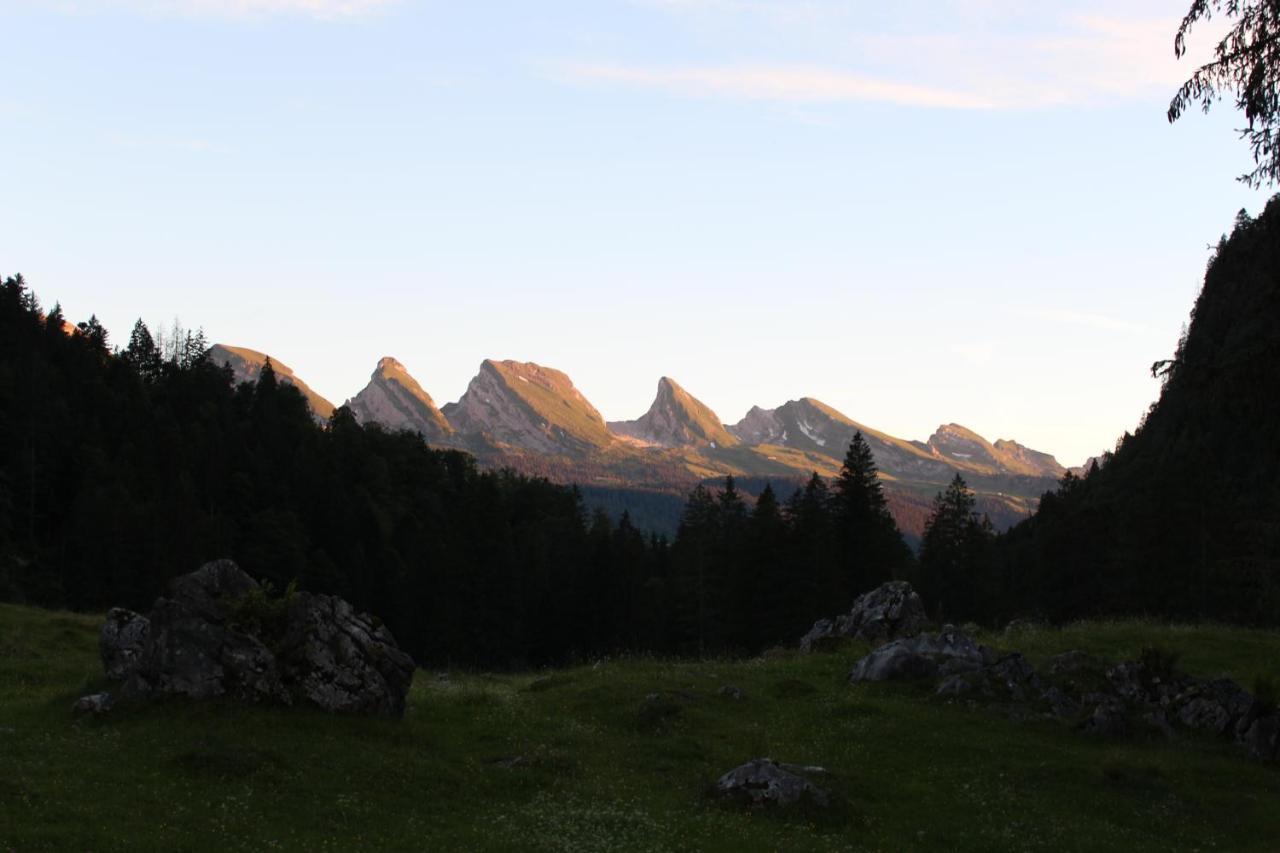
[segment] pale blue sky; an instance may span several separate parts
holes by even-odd
[[[814,395],[870,426],[922,440],[941,422],[960,422],[991,438],[1014,438],[1075,465],[1133,427],[1159,389],[1146,370],[1171,352],[1201,280],[1208,251],[1242,206],[1256,212],[1266,197],[1232,180],[1252,165],[1229,107],[1168,126],[1163,111],[1189,65],[1172,60],[1172,33],[1188,0],[1118,3],[969,0],[869,4],[826,0],[608,0],[446,3],[398,0],[0,0],[5,49],[0,90],[0,273],[23,272],[47,303],[59,299],[74,320],[96,312],[122,342],[135,318],[204,326],[213,339],[272,352],[337,403],[359,391],[381,355],[396,355],[441,404],[459,397],[483,357],[527,359],[565,370],[609,420],[636,417],[650,404],[659,375],[671,375],[732,423],[751,407]]]

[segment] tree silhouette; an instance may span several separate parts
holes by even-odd
[[[1175,94],[1168,108],[1168,121],[1177,121],[1191,105],[1198,103],[1206,114],[1225,91],[1234,93],[1237,108],[1244,113],[1248,126],[1239,132],[1250,145],[1256,166],[1255,170],[1240,177],[1241,181],[1254,188],[1280,181],[1280,0],[1194,0],[1178,29],[1175,39],[1175,54],[1180,58],[1186,54],[1188,36],[1195,25],[1210,20],[1215,13],[1236,20],[1235,26],[1215,45],[1213,59],[1197,69]]]
[[[863,592],[891,578],[904,567],[909,557],[909,552],[890,512],[881,485],[871,448],[859,429],[852,438],[840,473],[834,483],[833,503],[835,524],[839,535],[844,573],[845,597]]]
[[[994,538],[994,531],[988,519],[974,513],[975,498],[958,472],[945,491],[936,496],[931,514],[924,531],[916,586],[926,604],[938,618],[958,619],[978,617],[983,607],[984,576],[988,549]]]

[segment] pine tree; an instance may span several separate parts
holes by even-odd
[[[746,564],[748,583],[746,590],[745,623],[748,627],[740,638],[740,646],[753,650],[790,638],[797,628],[796,622],[804,602],[799,598],[802,588],[792,573],[793,563],[787,557],[787,526],[771,484],[766,484],[757,501],[748,523]]]
[[[840,473],[836,480],[833,498],[834,518],[839,536],[846,597],[858,594],[888,580],[903,570],[909,558],[909,553],[890,511],[884,496],[871,448],[858,430],[851,441]]]
[[[719,537],[719,502],[704,485],[698,484],[690,494],[683,511],[672,556],[675,579],[681,611],[678,617],[680,632],[699,654],[704,654],[714,646],[720,617],[715,593],[717,584],[716,547]]]
[[[945,491],[936,496],[931,515],[925,527],[916,586],[925,603],[938,619],[955,619],[976,618],[983,615],[986,606],[988,549],[994,538],[994,531],[989,520],[974,513],[975,498],[958,472]]]
[[[796,567],[796,580],[802,588],[802,621],[811,621],[823,615],[829,615],[833,604],[845,598],[833,526],[830,492],[825,481],[815,471],[804,487],[796,492],[788,502],[786,515],[790,531],[792,558]]]
[[[156,344],[150,331],[144,322],[139,318],[132,329],[128,346],[121,354],[126,363],[130,364],[144,381],[155,383],[163,373],[163,361],[160,350]]]

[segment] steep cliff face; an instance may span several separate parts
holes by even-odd
[[[691,395],[669,377],[663,377],[659,382],[655,400],[645,415],[633,421],[609,422],[608,427],[615,434],[628,437],[647,445],[670,448],[675,447],[699,447],[720,448],[736,446],[741,442],[726,429],[715,412]]]
[[[486,360],[458,402],[446,405],[442,412],[457,433],[468,438],[480,439],[528,451],[556,455],[582,455],[609,447],[618,440],[609,431],[601,415],[574,386],[568,376],[559,371],[532,363]]]
[[[449,439],[454,431],[431,397],[396,359],[389,357],[383,357],[372,374],[369,384],[346,404],[361,422],[377,423],[390,430],[407,430],[419,433],[430,442]]]
[[[209,358],[215,363],[230,367],[238,383],[256,382],[266,361],[270,358],[273,370],[280,381],[293,385],[303,394],[317,420],[327,421],[335,409],[334,404],[327,400],[312,389],[286,365],[275,358],[261,352],[243,347],[215,343],[209,350]]]

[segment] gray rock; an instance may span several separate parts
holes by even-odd
[[[994,653],[986,647],[975,643],[967,636],[953,626],[946,626],[937,635],[927,634],[891,641],[856,662],[849,679],[854,682],[944,676],[976,671],[994,662]]]
[[[746,698],[744,692],[736,686],[726,685],[717,690],[718,696],[736,701],[741,701]]]
[[[855,598],[851,611],[836,618],[818,620],[813,627],[800,641],[802,651],[812,651],[828,647],[845,638],[876,642],[915,636],[922,630],[927,620],[924,605],[908,582],[893,580]]]
[[[1159,708],[1155,708],[1148,711],[1142,715],[1142,720],[1147,726],[1163,735],[1167,740],[1174,740],[1176,737],[1176,733],[1165,710]]]
[[[801,774],[823,772],[820,768],[809,768],[775,762],[767,757],[750,761],[724,774],[715,785],[717,793],[724,798],[738,801],[751,806],[790,806],[806,801],[825,806],[829,801],[828,795]]]
[[[1129,732],[1128,713],[1124,702],[1114,696],[1103,694],[1089,694],[1084,697],[1085,706],[1093,705],[1093,710],[1081,726],[1082,732],[1101,737],[1125,737]]]
[[[181,695],[196,699],[205,699],[226,695],[249,701],[270,701],[291,704],[292,698],[283,684],[275,656],[263,641],[235,622],[238,604],[259,585],[228,559],[206,564],[193,573],[176,578],[151,608],[149,637],[126,683],[126,693],[137,696],[156,694]]]
[[[102,692],[81,697],[73,703],[72,710],[74,716],[79,717],[91,716],[100,717],[110,712],[115,704],[115,699],[110,693]]]
[[[935,696],[946,698],[961,698],[974,692],[975,686],[971,678],[963,674],[956,674],[943,679],[935,690]]]
[[[144,643],[127,673],[126,692],[130,696],[181,695],[196,699],[228,696],[247,701],[287,704],[308,703],[330,711],[401,716],[414,668],[412,660],[397,647],[389,631],[374,617],[356,612],[347,602],[331,596],[297,593],[286,602],[272,602],[277,609],[265,614],[246,608],[249,595],[261,592],[257,583],[229,560],[219,560],[174,580],[152,609]]]
[[[1280,714],[1274,713],[1254,719],[1241,736],[1240,741],[1251,758],[1264,761],[1273,761],[1280,760]]]
[[[1021,654],[1013,653],[1001,659],[985,670],[995,687],[1013,701],[1022,702],[1041,692],[1041,682],[1034,670]]]
[[[114,681],[124,681],[135,666],[148,637],[150,623],[146,617],[124,608],[112,608],[108,613],[100,634],[100,653],[106,677]]]
[[[1050,675],[1055,676],[1073,675],[1081,672],[1102,671],[1104,667],[1101,661],[1081,650],[1072,650],[1050,658],[1047,665],[1047,670]]]
[[[1080,704],[1056,686],[1051,686],[1042,693],[1041,699],[1047,707],[1049,714],[1058,719],[1071,719],[1079,715],[1081,708]]]
[[[402,716],[414,668],[413,660],[398,648],[389,630],[379,621],[367,614],[359,613],[345,600],[332,596],[301,593],[294,597],[287,615],[287,628],[277,654],[283,680],[293,696],[329,711]]]
[[[1243,722],[1253,709],[1253,697],[1231,679],[1218,679],[1196,684],[1176,697],[1172,704],[1176,708],[1175,715],[1178,722],[1187,728],[1211,732],[1220,736],[1234,733],[1238,723]]]

